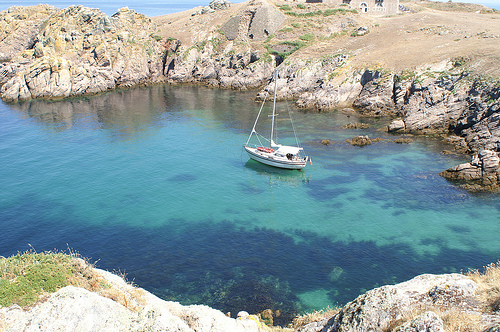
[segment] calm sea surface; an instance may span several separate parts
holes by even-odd
[[[123,7],[127,7],[150,17],[164,15],[188,10],[200,6],[205,6],[209,4],[211,0],[202,1],[204,0],[158,0],[110,0],[106,1],[94,0],[51,0],[47,1],[35,0],[17,0],[13,2],[12,0],[0,0],[0,11],[8,8],[14,5],[27,6],[34,6],[41,3],[48,4],[61,8],[65,8],[72,5],[81,5],[92,8],[98,8],[108,15],[112,15],[119,9]],[[239,3],[244,2],[244,0],[234,0],[230,3]]]
[[[385,284],[403,281],[422,273],[446,273],[481,267],[498,260],[500,251],[500,198],[496,195],[472,195],[458,189],[439,176],[438,172],[469,159],[440,153],[445,147],[432,138],[416,138],[412,144],[396,144],[389,141],[395,138],[379,130],[386,123],[386,119],[362,119],[371,125],[368,130],[344,130],[341,125],[358,120],[341,112],[306,113],[290,108],[303,146],[314,162],[302,171],[279,170],[250,161],[242,149],[259,108],[253,101],[256,92],[238,92],[197,87],[154,86],[56,102],[39,101],[11,104],[0,102],[0,228],[1,232],[0,255],[7,256],[33,247],[38,251],[70,248],[95,261],[100,268],[125,272],[131,280],[161,297],[185,303],[203,303],[234,314],[241,310],[253,312],[267,308],[280,309],[288,314],[346,303],[368,289]],[[361,134],[388,140],[362,148],[347,145],[344,140]],[[284,140],[291,139],[291,131],[281,130]],[[321,139],[331,139],[330,146],[320,144]]]

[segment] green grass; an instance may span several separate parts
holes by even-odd
[[[269,43],[275,36],[274,34],[270,34],[266,39],[264,42],[265,43]]]
[[[305,41],[311,41],[315,39],[315,35],[310,33],[306,33],[308,34],[305,34],[301,36],[299,36],[299,39]]]
[[[150,37],[157,41],[161,41],[162,39],[162,37],[158,35],[151,34]]]
[[[295,12],[290,10],[285,11],[284,14],[291,16],[302,18],[306,17],[323,16],[328,16],[340,14],[344,15],[349,12],[357,14],[359,12],[355,9],[350,10],[342,8],[338,8],[336,9],[328,9],[324,11],[320,10],[313,11],[302,13]]]
[[[51,252],[37,253],[32,250],[6,258],[0,257],[0,306],[8,307],[13,304],[17,304],[23,307],[34,305],[47,295],[69,285],[80,287],[121,304],[129,309],[138,311],[140,305],[144,305],[143,290],[134,288],[130,291],[124,291],[109,283],[99,272],[95,270],[93,265],[70,250],[68,255],[63,252],[57,253]],[[126,277],[121,274],[122,279]]]
[[[284,11],[290,11],[292,9],[291,6],[287,5],[283,5],[279,6],[280,9]]]
[[[73,258],[69,255],[61,253],[43,253],[39,254],[31,252],[26,252],[0,260],[0,306],[8,306],[15,304],[26,306],[31,305],[38,301],[41,295],[46,292],[50,293],[68,285],[70,277],[73,275],[75,269],[72,264]]]
[[[297,41],[285,41],[280,43],[279,45],[285,45],[293,47],[288,51],[284,52],[280,52],[274,49],[269,45],[265,45],[266,48],[269,54],[271,54],[279,56],[283,58],[284,59],[286,58],[293,53],[303,47],[307,45],[304,41],[299,40]]]
[[[299,13],[292,11],[285,11],[285,13],[283,13],[290,16],[299,17],[310,17],[322,15],[323,12],[320,10],[316,10],[318,11],[314,11],[303,13]]]

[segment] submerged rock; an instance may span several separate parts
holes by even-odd
[[[403,138],[398,138],[393,140],[394,143],[401,144],[409,144],[413,142],[414,141],[410,138],[402,137]]]
[[[372,140],[367,136],[358,136],[351,139],[347,139],[346,142],[354,146],[358,146],[360,147],[373,144],[372,143]]]
[[[344,129],[366,129],[370,127],[369,124],[363,123],[351,123],[351,122],[343,126]]]
[[[327,139],[322,139],[321,142],[321,144],[325,145],[326,146],[327,146],[331,144],[331,141]]]

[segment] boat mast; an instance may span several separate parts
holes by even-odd
[[[274,123],[276,114],[275,113],[276,103],[277,85],[278,70],[276,69],[274,76],[275,83],[274,94],[273,110],[272,117],[271,133],[270,138],[270,147],[272,148],[274,141],[273,143],[274,127]]]

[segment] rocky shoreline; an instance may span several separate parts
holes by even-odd
[[[230,13],[230,4],[226,1],[217,6],[213,0],[208,10],[194,11],[190,16],[166,22],[152,19],[123,7],[110,18],[99,10],[76,6],[60,9],[46,5],[27,7],[14,6],[0,13],[1,34],[0,39],[0,96],[6,103],[39,98],[57,99],[94,94],[114,89],[148,84],[167,83],[173,84],[186,83],[204,84],[219,88],[244,90],[261,88],[257,100],[272,90],[268,84],[274,70],[279,67],[278,94],[279,99],[296,100],[296,105],[301,108],[328,111],[346,107],[354,107],[364,116],[391,116],[395,119],[387,127],[391,133],[438,134],[452,135],[456,153],[478,153],[483,150],[500,152],[499,108],[500,85],[497,78],[470,72],[478,60],[461,56],[402,70],[387,69],[382,66],[353,66],[350,52],[320,53],[312,57],[303,56],[296,50],[315,47],[308,42],[305,34],[295,43],[273,42],[274,36],[288,32],[290,27],[283,28],[287,18],[281,5],[263,0],[248,1]],[[344,13],[331,20],[330,39],[357,28],[362,17],[355,13]],[[199,26],[196,39],[192,36],[189,42],[173,37],[166,38],[171,24],[183,25]],[[217,18],[221,23],[207,31],[200,24]],[[468,176],[449,176],[450,172],[442,174],[448,178],[467,181]],[[489,190],[497,190],[498,181],[493,185],[482,186]],[[490,180],[475,183],[485,183],[494,179],[482,172]],[[369,38],[369,34],[360,37],[345,38]],[[495,38],[487,41],[497,43]]]
[[[219,311],[203,305],[183,306],[176,302],[162,300],[145,290],[127,283],[123,278],[109,272],[91,267],[79,258],[79,264],[91,282],[106,286],[103,292],[88,290],[82,287],[67,286],[45,296],[31,307],[23,308],[15,304],[8,307],[0,307],[0,330],[5,331],[59,330],[70,331],[131,331],[228,332],[299,331],[303,332],[370,331],[420,332],[427,331],[498,331],[500,327],[500,317],[498,313],[498,265],[493,264],[487,267],[485,273],[431,275],[425,274],[395,285],[387,285],[368,291],[344,306],[321,316],[296,321],[288,327],[267,326],[266,311],[255,316],[241,311],[236,320]]]

